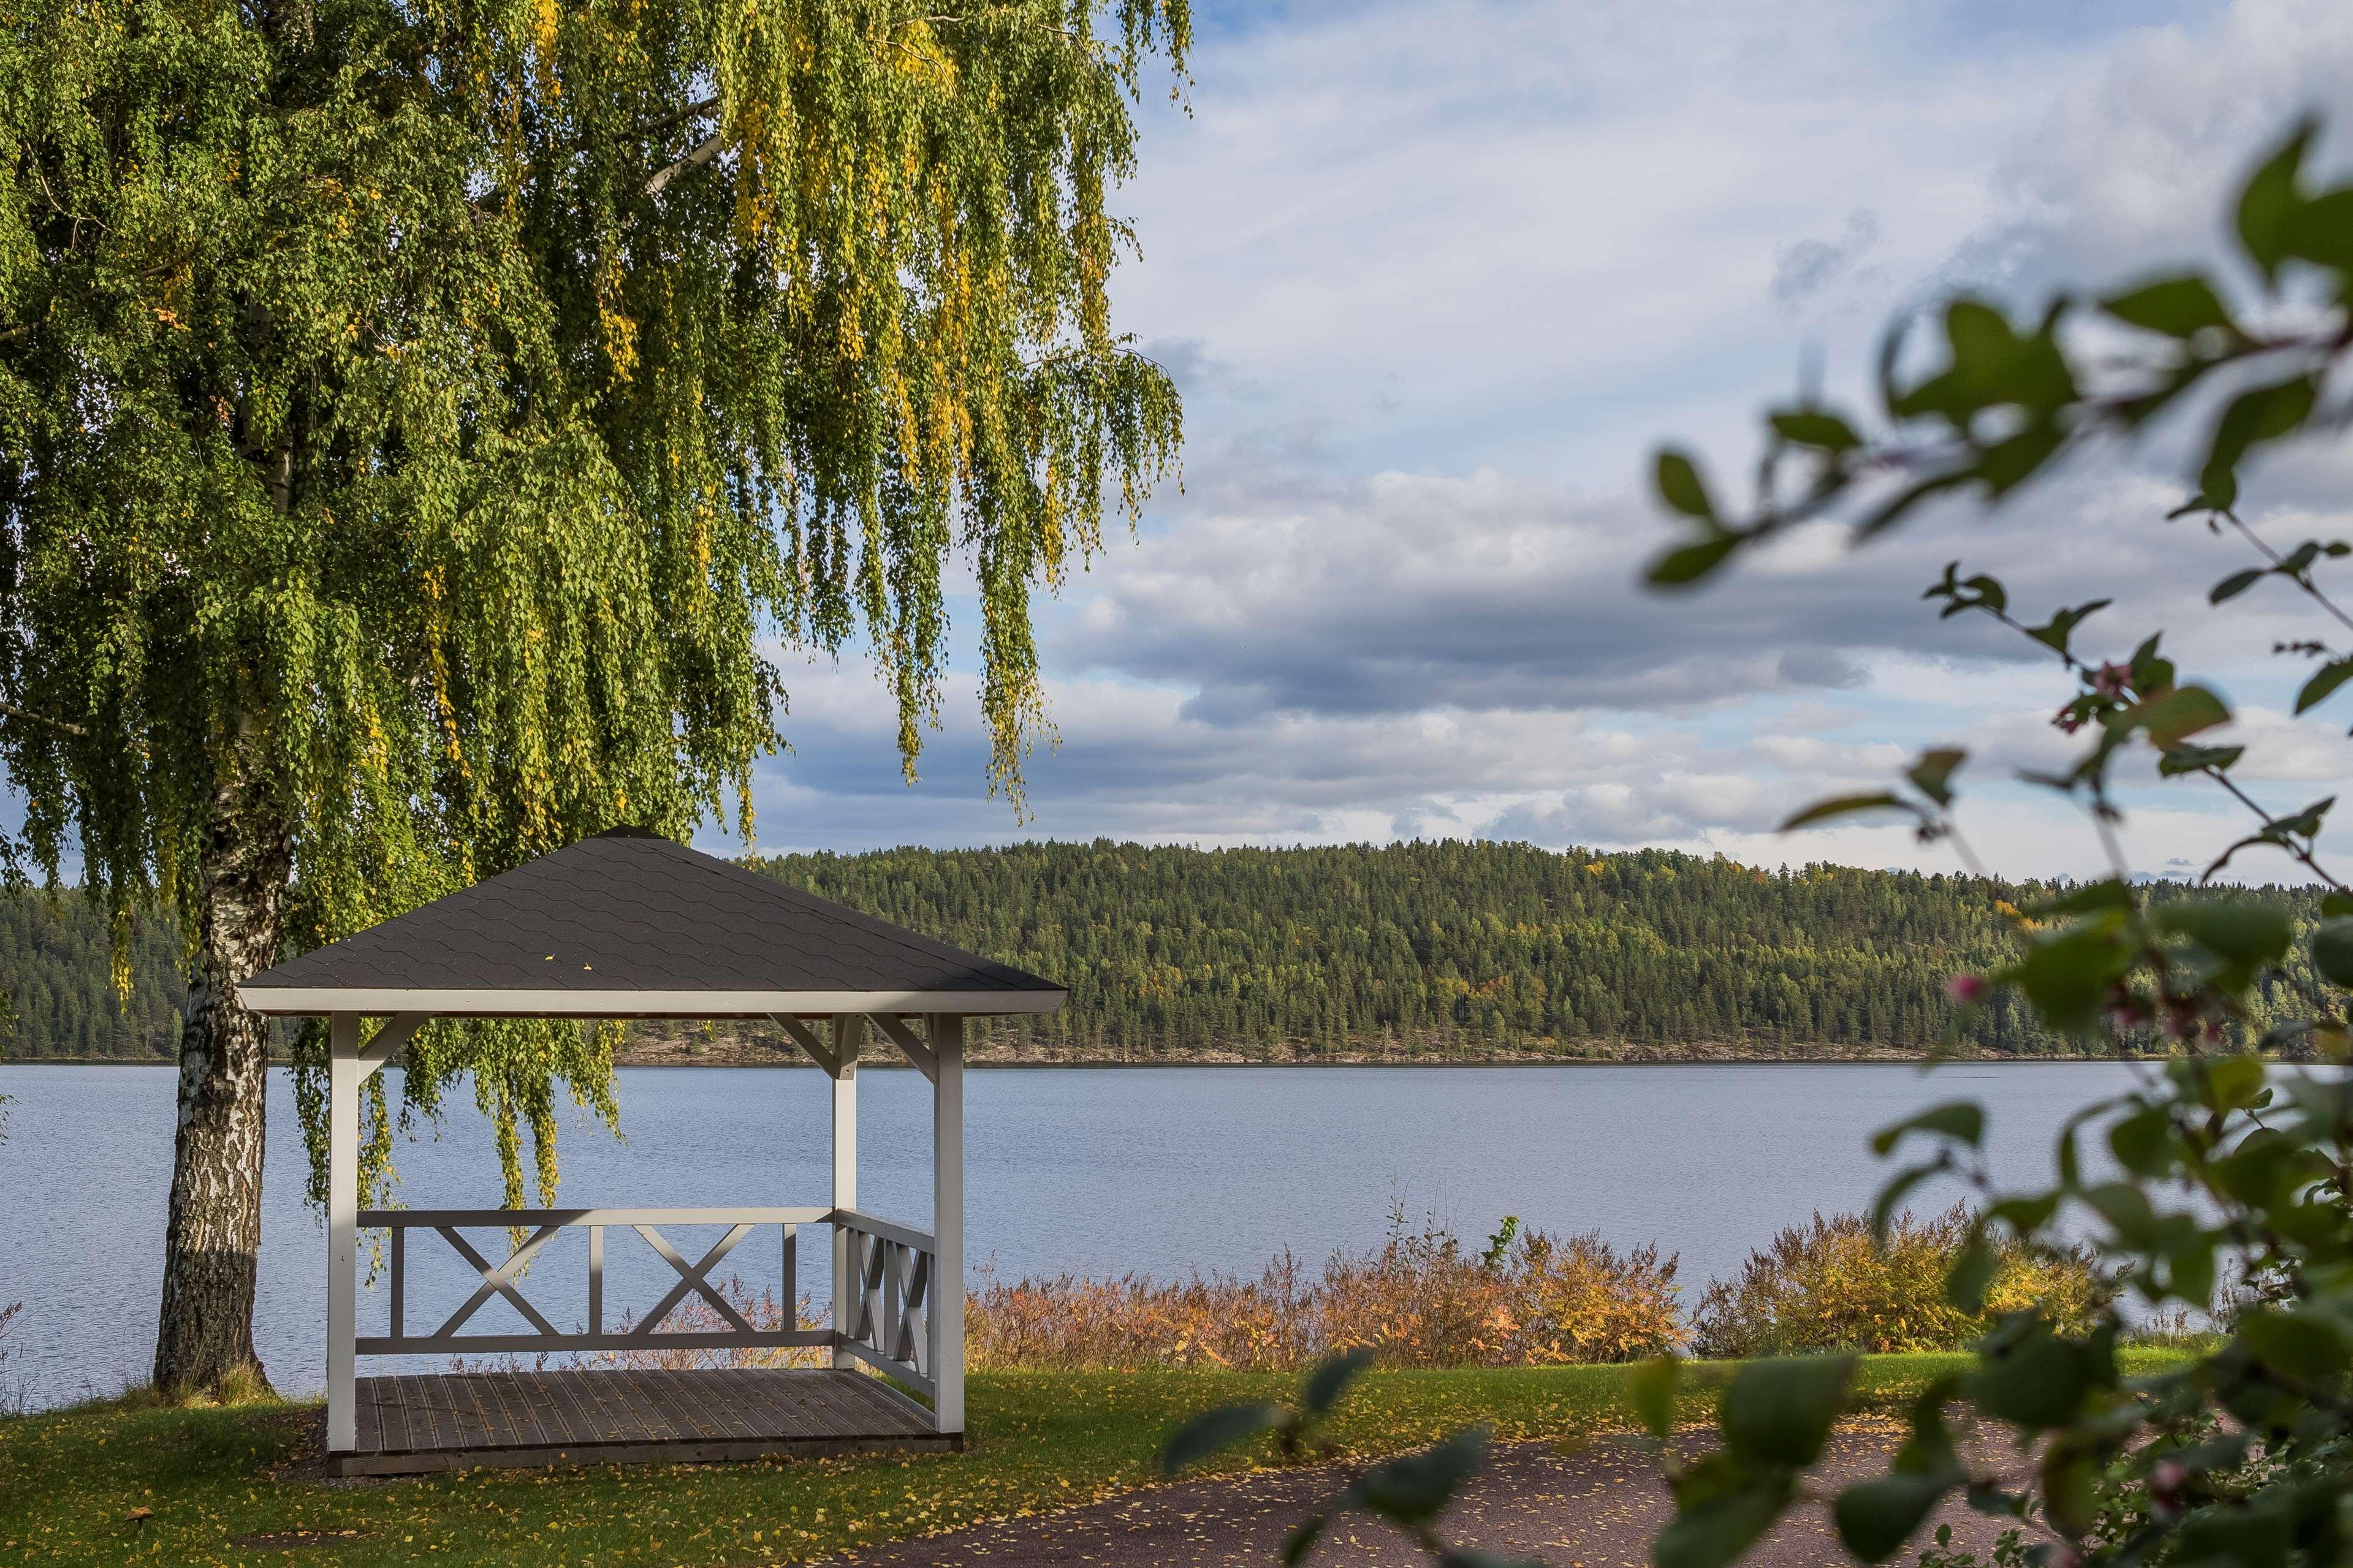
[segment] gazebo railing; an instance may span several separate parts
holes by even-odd
[[[847,1241],[847,1273],[857,1282],[847,1330],[835,1342],[856,1358],[932,1397],[935,1395],[930,1329],[932,1289],[937,1268],[933,1237],[855,1211],[836,1210],[831,1218]]]
[[[389,1334],[356,1337],[353,1351],[362,1355],[831,1347],[847,1352],[930,1395],[929,1295],[936,1249],[932,1237],[854,1211],[816,1207],[736,1208],[367,1210],[358,1213],[358,1227],[388,1231]],[[757,1229],[773,1224],[781,1235],[781,1300],[787,1314],[797,1314],[799,1226],[831,1224],[842,1234],[858,1289],[850,1329],[765,1329],[748,1321],[711,1279],[711,1272]],[[427,1333],[411,1333],[407,1321],[408,1235],[416,1230],[436,1233],[482,1281],[455,1310]],[[566,1229],[588,1231],[586,1330],[562,1331],[522,1292],[521,1272],[545,1246]],[[622,1330],[607,1324],[604,1267],[607,1229],[635,1232],[679,1278],[654,1306]],[[463,1332],[466,1324],[494,1298],[505,1300],[533,1327],[530,1332]],[[662,1226],[718,1225],[729,1227],[697,1260],[690,1261],[662,1233]],[[527,1230],[528,1236],[502,1260],[493,1264],[463,1233],[486,1228]],[[689,1298],[698,1298],[729,1326],[715,1330],[661,1330],[660,1326]]]

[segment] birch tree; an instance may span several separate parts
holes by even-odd
[[[715,820],[750,835],[752,767],[781,741],[783,655],[870,646],[911,775],[942,691],[952,573],[972,574],[993,787],[1012,794],[1042,710],[1030,602],[1098,547],[1105,509],[1130,516],[1174,457],[1180,415],[1169,380],[1112,331],[1109,279],[1133,237],[1106,203],[1134,166],[1139,77],[1158,53],[1182,82],[1186,0],[0,0],[0,758],[25,812],[10,854],[54,881],[72,863],[125,934],[142,900],[169,905],[188,934],[190,980],[155,1380],[191,1388],[258,1369],[251,1331],[264,1134],[265,1029],[237,994],[257,970],[622,819],[680,834]],[[608,1054],[578,1033],[510,1025],[427,1035],[406,1078],[426,1102],[463,1074],[501,1126],[512,1197],[527,1128],[547,1184],[558,1089],[611,1110]],[[378,1166],[390,1137],[381,1089],[371,1109]]]

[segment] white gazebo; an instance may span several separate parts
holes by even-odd
[[[326,1447],[340,1474],[394,1474],[477,1466],[638,1459],[687,1460],[963,1444],[963,1030],[965,1017],[1054,1012],[1066,997],[1059,985],[820,899],[641,829],[619,827],[256,975],[240,989],[243,1005],[264,1015],[331,1018]],[[766,1019],[831,1078],[832,1192],[824,1206],[429,1210],[357,1207],[358,1105],[364,1079],[398,1057],[420,1023],[438,1017]],[[933,1088],[934,1233],[870,1215],[858,1207],[857,1069],[869,1028],[908,1058]],[[417,1332],[407,1321],[407,1238],[416,1231],[438,1235],[480,1279],[480,1287],[438,1325]],[[713,1284],[711,1270],[748,1236],[772,1225],[781,1233],[782,1327],[754,1324]],[[575,1229],[587,1233],[585,1304],[564,1329],[522,1291],[522,1269],[551,1241]],[[611,1367],[358,1378],[360,1356],[537,1354],[600,1354]],[[677,1276],[664,1295],[639,1312],[616,1319],[604,1295],[607,1230],[637,1235]],[[829,1369],[649,1370],[640,1352],[829,1348]],[[833,1286],[830,1325],[805,1330],[793,1320],[800,1226],[829,1227]],[[386,1231],[388,1332],[362,1337],[357,1327],[359,1232]],[[514,1308],[528,1332],[466,1332],[467,1323],[495,1297]],[[696,1261],[679,1252],[661,1227],[725,1226],[724,1235]],[[466,1236],[468,1229],[528,1233],[502,1261],[491,1262]],[[664,1331],[663,1323],[691,1297],[724,1327]]]

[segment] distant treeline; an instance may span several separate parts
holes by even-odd
[[[953,851],[917,849],[771,858],[757,868],[813,891],[1064,983],[1072,999],[1060,1015],[991,1026],[987,1054],[1121,1059],[1232,1055],[1261,1058],[1855,1053],[1925,1050],[1954,1025],[1947,980],[2003,963],[2014,951],[2009,915],[2049,891],[2041,886],[1820,866],[1779,872],[1668,851],[1556,853],[1524,845],[1458,842],[1321,848],[1201,850],[1101,841]],[[15,1001],[8,1057],[169,1057],[179,1029],[179,941],[168,920],[138,922],[129,1008],[118,1007],[109,983],[106,921],[77,895],[0,897],[0,984]],[[2031,1057],[2076,1049],[2000,1002],[1963,1023],[1963,1039],[1988,1052]],[[2271,889],[2306,919],[2317,913],[2315,894]]]
[[[1780,872],[1669,851],[1557,853],[1522,844],[1461,841],[1313,848],[1202,850],[1100,841],[963,851],[912,850],[772,858],[763,868],[812,890],[1060,981],[1072,992],[1062,1014],[997,1026],[1000,1043],[1091,1057],[1475,1054],[1668,1055],[1715,1047],[1756,1054],[1925,1049],[1953,1024],[1947,979],[2005,963],[2015,952],[2010,916],[2051,890],[2042,886],[1821,866]],[[2005,998],[1967,1023],[1965,1039],[1983,1050],[2023,1057],[2074,1051]],[[2316,894],[2273,889],[2307,919],[2317,914]]]

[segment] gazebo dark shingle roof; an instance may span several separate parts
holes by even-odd
[[[587,839],[258,974],[240,987],[245,1005],[266,1013],[312,1013],[344,1007],[437,1010],[459,1005],[478,1016],[511,1002],[517,1012],[624,1014],[673,1011],[705,1016],[818,1007],[818,998],[864,998],[860,1005],[978,1013],[1051,1011],[1065,996],[1060,985],[803,891],[643,829],[622,826]]]

